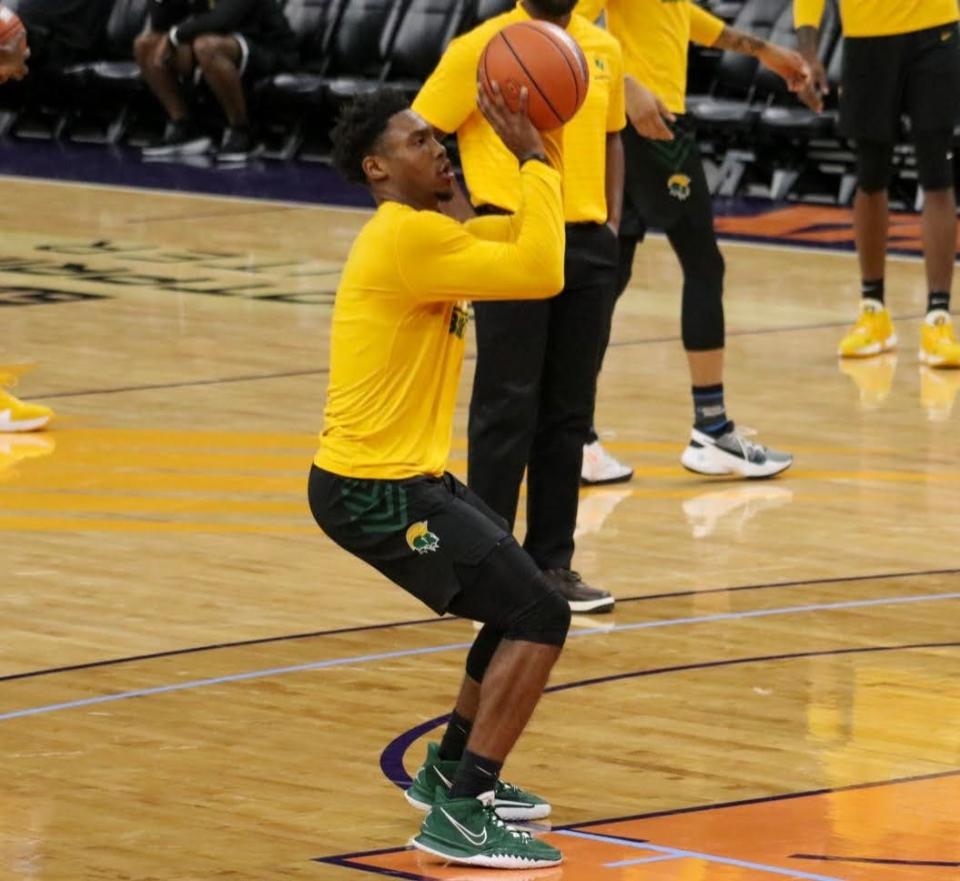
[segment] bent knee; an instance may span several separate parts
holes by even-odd
[[[511,617],[505,632],[505,638],[562,647],[565,642],[571,622],[571,610],[568,602],[561,594],[546,582],[542,575],[538,573],[538,578],[542,583],[537,599],[517,614]]]

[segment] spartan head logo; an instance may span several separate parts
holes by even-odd
[[[438,536],[429,530],[427,521],[422,521],[413,524],[408,529],[406,533],[406,540],[409,547],[417,553],[421,555],[437,551],[439,544],[439,540]]]
[[[691,180],[686,174],[675,173],[668,179],[667,186],[669,192],[671,196],[681,201],[688,199],[690,195],[690,188]]]

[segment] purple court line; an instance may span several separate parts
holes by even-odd
[[[844,881],[838,877],[806,872],[796,869],[788,869],[750,861],[676,848],[662,846],[627,838],[590,833],[569,829],[558,831],[556,834],[565,836],[621,845],[633,848],[654,851],[666,855],[671,859],[693,859],[718,864],[742,868],[764,873],[809,881]],[[629,865],[630,861],[620,863],[620,865]]]
[[[97,705],[121,700],[195,689],[210,686],[330,668],[469,648],[472,643],[466,642],[344,658],[339,658],[284,667],[272,668],[110,694],[0,713],[0,722],[59,711]],[[948,593],[849,601],[829,604],[817,604],[653,621],[599,628],[571,631],[569,638],[682,625],[807,613],[813,612],[960,599],[960,593]]]
[[[820,657],[828,657],[901,651],[960,647],[960,642],[922,643],[876,646],[854,647],[745,657],[692,663],[613,674],[549,686],[544,690],[545,694],[638,678],[643,678],[672,673],[714,669],[757,663],[798,660]],[[425,721],[395,737],[382,751],[380,759],[381,770],[387,780],[403,790],[413,782],[405,770],[404,759],[407,751],[422,736],[442,725],[446,724],[451,716],[447,713]],[[635,816],[615,818],[617,821],[640,818]],[[726,805],[753,803],[749,800]],[[675,811],[665,811],[664,815],[672,815]],[[645,818],[656,815],[639,815]],[[598,822],[614,822],[607,820]]]
[[[464,620],[455,616],[443,616],[363,625],[210,644],[174,649],[139,655],[105,659],[77,664],[4,675],[0,675],[0,683],[43,676],[205,652],[211,651],[378,630],[454,622]],[[899,572],[763,583],[630,596],[617,598],[617,604],[632,603],[715,594],[877,580],[884,580],[960,574],[960,569],[937,569]]]
[[[782,801],[905,784],[960,775],[960,770],[947,771],[855,784],[845,786],[779,794],[732,801],[670,809],[653,812],[580,822],[556,827],[551,831],[576,830],[621,822],[708,812],[750,805],[767,804]],[[408,851],[409,847],[395,846],[330,856],[312,858],[312,862],[325,863],[391,877],[408,878],[418,881],[436,881],[436,879],[395,870],[367,865],[356,861],[367,857]],[[640,840],[628,839],[640,844]],[[906,646],[889,648],[912,648]]]

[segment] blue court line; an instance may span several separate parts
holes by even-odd
[[[629,839],[592,833],[581,832],[574,830],[558,830],[555,834],[598,841],[599,842],[655,851],[665,855],[669,859],[682,858],[695,859],[711,863],[727,865],[807,881],[844,881],[836,876],[829,876],[790,869],[678,848],[664,847],[645,842],[633,841]]]
[[[618,861],[603,864],[603,868],[615,868],[675,860],[681,858],[679,855],[668,854],[662,855]]]
[[[472,642],[464,642],[342,658],[283,667],[272,668],[110,694],[12,711],[0,714],[0,722],[59,711],[103,704],[125,699],[150,696],[211,686],[371,662],[424,655],[469,648]],[[769,617],[791,614],[960,599],[960,593],[947,593],[847,601],[836,603],[815,604],[652,621],[573,631],[569,633],[570,638],[599,634],[606,634],[681,625]]]

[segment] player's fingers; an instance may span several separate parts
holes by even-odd
[[[662,120],[664,119],[671,123],[676,123],[676,117],[659,98],[656,98],[657,111]]]
[[[522,86],[519,95],[519,103],[518,112],[524,116],[528,115],[529,92],[526,86]]]

